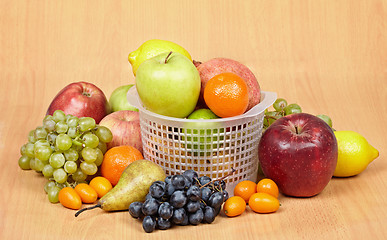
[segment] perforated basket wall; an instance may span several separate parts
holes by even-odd
[[[228,174],[235,168],[235,173],[225,179],[229,193],[232,195],[232,190],[239,181],[248,180],[256,181],[258,170],[258,145],[262,132],[264,110],[272,104],[276,98],[276,93],[262,92],[262,102],[246,113],[237,117],[220,119],[204,120],[195,120],[175,118],[168,117],[156,114],[143,108],[134,87],[128,92],[128,101],[139,109],[144,158],[159,164],[165,170],[167,174],[180,174],[189,168],[197,171],[200,176],[205,175],[215,179],[220,178]]]

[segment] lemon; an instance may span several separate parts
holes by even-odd
[[[356,175],[360,173],[365,170],[369,163],[379,156],[378,150],[371,146],[363,136],[353,131],[334,131],[337,140],[338,148],[338,156],[337,165],[333,175],[337,177],[347,177]]]
[[[153,39],[145,42],[136,50],[130,53],[128,57],[128,59],[131,65],[132,65],[132,69],[135,76],[136,76],[136,72],[141,63],[148,59],[149,59],[162,53],[171,51],[180,53],[181,54],[185,56],[191,61],[192,61],[192,59],[190,55],[184,48],[177,44],[166,40]]]

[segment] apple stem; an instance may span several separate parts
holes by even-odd
[[[296,125],[295,128],[296,134],[300,133],[298,131],[298,127]]]
[[[168,60],[168,59],[172,53],[172,51],[170,51],[168,55],[167,55],[164,63],[166,64]]]

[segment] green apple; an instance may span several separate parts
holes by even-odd
[[[124,85],[117,88],[113,91],[110,97],[109,102],[113,112],[125,110],[138,111],[138,109],[129,104],[128,100],[127,99],[127,94],[128,90],[135,84],[131,84],[127,85]]]
[[[200,94],[201,82],[199,74],[195,66],[188,58],[181,54],[176,52],[167,52],[158,55],[143,62],[136,71],[136,86],[138,94],[145,108],[148,110],[158,114],[172,117],[183,118],[188,116],[195,108]]]
[[[199,121],[186,122],[183,129],[183,133],[186,133],[187,138],[183,137],[183,140],[186,140],[187,144],[187,148],[189,148],[197,155],[198,151],[202,155],[204,155],[204,151],[206,151],[208,156],[212,154],[212,149],[217,148],[218,132],[223,134],[224,130],[219,122],[200,121],[203,120],[217,119],[220,118],[216,115],[209,109],[203,108],[205,109],[198,109],[191,113],[186,119],[194,119]],[[219,140],[223,140],[225,138],[220,134]]]

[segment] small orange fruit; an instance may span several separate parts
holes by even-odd
[[[278,187],[274,181],[270,179],[266,178],[264,178],[257,183],[257,187],[256,191],[259,192],[264,192],[269,194],[277,198],[278,198],[279,192]]]
[[[223,118],[236,116],[244,113],[248,107],[249,101],[248,88],[246,82],[240,77],[234,73],[226,72],[217,75],[210,79],[205,86],[203,95],[205,102],[210,109],[218,116]]]
[[[249,201],[250,196],[256,193],[256,183],[252,181],[248,180],[245,180],[240,182],[235,186],[234,191],[234,196],[239,196],[244,199],[246,203]]]
[[[97,192],[90,186],[88,184],[84,183],[79,183],[81,184],[76,185],[74,189],[78,194],[80,196],[83,203],[93,203],[97,200],[98,196]]]
[[[246,203],[244,199],[239,196],[234,196],[232,197],[231,197],[224,203],[223,208],[224,213],[229,217],[234,217],[240,215],[245,211],[246,207]]]
[[[112,189],[112,185],[109,180],[103,177],[99,176],[98,177],[94,177],[90,182],[89,184],[97,193],[99,198],[103,197],[104,195]]]
[[[58,197],[59,202],[65,207],[76,210],[81,208],[82,204],[82,202],[81,198],[75,190],[71,187],[64,187],[66,188],[62,188],[59,192]]]
[[[131,146],[127,146],[118,146],[110,148],[105,154],[101,167],[101,175],[110,181],[113,186],[117,184],[120,177],[122,173],[129,164],[137,160],[144,159],[143,156],[139,150]]]
[[[280,206],[278,199],[271,195],[267,193],[260,192],[252,195],[249,200],[249,206],[254,212],[261,213],[270,213],[274,212],[278,210]]]

